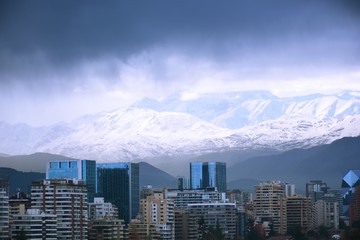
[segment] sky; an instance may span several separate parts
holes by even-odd
[[[211,0],[159,1],[82,1],[54,0],[24,1],[2,0],[0,4],[0,120],[9,123],[24,122],[33,126],[47,125],[62,121],[69,121],[81,115],[107,111],[128,105],[147,97],[159,99],[179,92],[185,95],[234,91],[267,90],[278,96],[294,96],[315,93],[329,94],[349,90],[360,91],[360,3],[356,0],[321,0],[317,1],[303,0],[241,0],[215,1]]]

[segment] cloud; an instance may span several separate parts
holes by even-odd
[[[2,119],[13,122],[24,121],[37,124],[68,120],[80,115],[123,106],[145,97],[160,98],[178,91],[192,94],[219,91],[263,89],[282,95],[301,94],[314,91],[331,92],[341,88],[360,89],[358,82],[358,67],[360,63],[360,17],[359,4],[355,1],[229,1],[225,2],[200,0],[175,2],[161,1],[108,1],[104,2],[92,1],[2,1],[0,8],[0,108]]]

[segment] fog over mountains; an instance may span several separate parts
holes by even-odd
[[[299,97],[281,98],[275,96],[268,92],[238,92],[219,94],[205,94],[201,95],[187,94],[177,94],[162,100],[146,99],[130,107],[81,117],[70,122],[61,122],[50,126],[34,127],[21,123],[17,124],[10,124],[0,121],[0,152],[11,155],[20,154],[30,154],[36,152],[45,152],[77,158],[95,159],[102,162],[125,161],[143,159],[153,159],[161,157],[180,157],[184,155],[190,155],[197,156],[210,153],[238,150],[259,150],[284,151],[296,148],[306,148],[332,142],[343,137],[360,135],[360,92],[349,91],[331,95],[322,95],[318,94]]]

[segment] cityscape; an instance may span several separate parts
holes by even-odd
[[[226,162],[190,162],[190,177],[178,176],[178,189],[154,188],[150,185],[139,186],[139,164],[127,162],[97,164],[95,160],[58,160],[48,162],[46,166],[46,179],[31,182],[30,192],[9,193],[9,179],[1,177],[0,194],[0,239],[164,239],[321,239],[358,239],[352,236],[351,227],[360,222],[360,170],[350,170],[343,176],[342,186],[337,189],[331,189],[323,180],[310,180],[306,184],[306,195],[297,194],[295,184],[275,180],[262,182],[255,186],[253,192],[248,192],[237,189],[228,189],[226,183]]]
[[[292,0],[184,0],[178,1],[156,0],[88,0],[84,1],[60,0],[0,0],[0,240],[91,240],[95,239],[156,240],[360,240],[360,0],[318,0],[314,1]]]

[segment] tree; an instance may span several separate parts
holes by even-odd
[[[17,234],[14,239],[17,240],[24,240],[28,239],[26,235],[26,233],[24,229],[25,228],[21,228],[21,229]]]
[[[287,232],[290,235],[295,239],[293,240],[302,240],[306,239],[306,237],[304,233],[302,231],[301,225],[297,225],[290,227]]]

